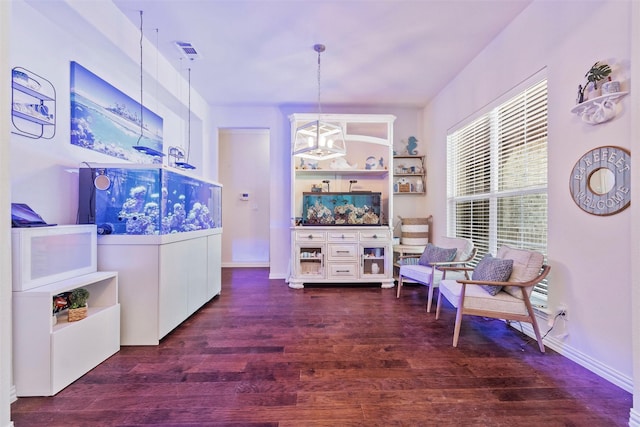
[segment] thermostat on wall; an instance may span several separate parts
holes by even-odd
[[[246,201],[250,200],[249,199],[249,193],[241,193],[241,200]]]

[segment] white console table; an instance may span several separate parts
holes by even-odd
[[[13,285],[13,367],[16,396],[52,396],[118,351],[120,347],[120,307],[118,299],[118,273],[110,271],[96,271],[96,225],[71,225],[53,227],[12,229]],[[80,321],[68,322],[66,312],[53,316],[53,297],[61,293],[70,291],[83,287],[90,292],[88,316]]]

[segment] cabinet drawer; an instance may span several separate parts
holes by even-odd
[[[330,278],[350,278],[355,279],[357,276],[357,272],[358,268],[357,264],[331,264],[329,267],[329,274]]]
[[[312,241],[317,242],[324,241],[326,238],[325,232],[319,231],[315,231],[312,230],[308,231],[296,231],[296,241]]]
[[[357,260],[357,250],[356,245],[350,245],[330,244],[328,250],[329,248],[329,257],[332,259],[344,259]]]
[[[373,230],[369,231],[360,231],[360,241],[374,241],[385,242],[390,240],[390,232],[387,230]]]
[[[358,236],[357,232],[353,231],[344,232],[340,231],[328,231],[328,241],[335,242],[357,242]]]

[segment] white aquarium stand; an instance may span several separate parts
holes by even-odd
[[[120,293],[120,301],[122,308],[121,345],[158,345],[160,340],[215,296],[221,294],[221,246],[222,228],[211,229],[164,235],[106,235],[98,237],[98,267],[119,271]]]

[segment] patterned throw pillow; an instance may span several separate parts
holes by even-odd
[[[494,258],[491,254],[486,254],[474,269],[472,276],[472,280],[487,281],[493,281],[504,282],[508,280],[511,274],[513,266],[513,260],[507,259]],[[499,285],[481,285],[486,291],[492,295],[496,295],[503,287]]]
[[[422,265],[430,266],[436,262],[449,262],[454,260],[457,252],[456,248],[447,249],[438,247],[430,243],[428,243],[419,260],[418,263]]]

